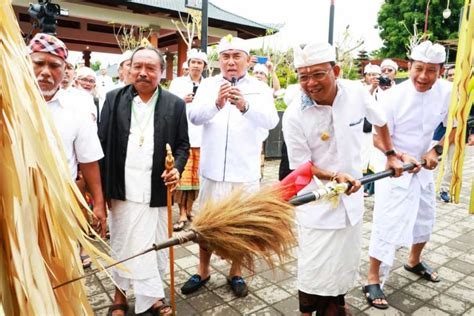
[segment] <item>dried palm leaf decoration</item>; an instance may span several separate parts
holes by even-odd
[[[79,191],[71,179],[59,136],[55,130],[45,102],[39,91],[26,48],[10,2],[6,0],[0,0],[0,181],[0,310],[7,315],[75,315],[92,314],[83,283],[77,282],[53,291],[53,286],[83,274],[77,248],[79,242],[89,254],[101,255],[99,251],[92,245],[85,234],[88,224],[81,211],[80,204],[86,205]],[[54,136],[48,137],[51,132]]]

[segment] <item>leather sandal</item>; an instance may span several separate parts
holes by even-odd
[[[367,300],[369,304],[370,305],[378,309],[388,309],[389,307],[388,303],[382,304],[378,304],[373,302],[378,299],[382,300],[386,300],[385,296],[380,286],[380,284],[371,284],[362,287],[362,290],[365,295]]]
[[[434,282],[438,282],[441,280],[438,274],[435,278],[432,274],[436,272],[426,263],[422,261],[416,265],[412,267],[408,266],[408,264],[404,264],[404,269],[408,271],[418,275],[429,281]]]
[[[173,311],[170,304],[167,303],[165,298],[163,298],[157,301],[163,303],[157,307],[153,306],[148,310],[153,316],[166,316],[173,315]],[[163,311],[165,310],[168,309],[168,311],[167,312]]]
[[[109,311],[108,315],[113,315],[111,314],[115,311],[123,311],[123,315],[126,315],[129,307],[128,308],[128,304],[114,304],[109,307]]]
[[[176,222],[173,226],[173,231],[179,231],[183,230],[183,229],[186,225],[189,222],[186,220],[180,220]]]

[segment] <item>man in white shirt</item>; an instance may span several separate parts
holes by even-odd
[[[119,67],[118,68],[119,80],[111,89],[121,88],[130,83],[129,78],[129,74],[131,62],[130,57],[131,59],[132,51],[128,50],[127,51],[123,52],[118,62]]]
[[[34,72],[43,96],[46,101],[54,122],[62,141],[62,145],[70,170],[70,175],[76,181],[78,173],[78,165],[95,203],[93,211],[98,221],[98,229],[101,236],[105,237],[107,227],[105,205],[102,190],[98,160],[102,158],[103,154],[97,134],[97,126],[86,109],[90,105],[91,99],[86,97],[78,97],[72,91],[60,89],[60,85],[64,77],[66,62],[68,51],[63,42],[49,34],[37,33],[29,44],[28,49],[33,65]],[[86,254],[80,253],[83,261],[87,259]],[[50,141],[55,141],[53,136]]]
[[[435,129],[442,121],[446,122],[452,86],[448,81],[438,79],[442,72],[446,56],[445,47],[426,41],[413,48],[411,54],[410,79],[388,90],[380,101],[380,105],[386,113],[391,136],[397,153],[392,153],[403,158],[408,155],[427,162],[422,170],[420,166],[410,174],[405,174],[399,178],[389,178],[377,182],[377,193],[375,197],[374,216],[369,251],[368,285],[364,287],[369,303],[374,307],[384,309],[389,307],[380,288],[380,270],[386,278],[394,261],[396,248],[412,245],[405,269],[419,275],[432,282],[440,281],[438,274],[421,259],[422,250],[430,238],[435,220],[435,190],[432,170],[437,166],[437,158],[442,152],[442,146],[438,145],[432,148],[430,144]],[[377,292],[369,289],[377,287]]]
[[[168,238],[167,229],[167,186],[174,190],[186,163],[189,147],[185,104],[183,100],[163,89],[159,84],[165,65],[164,56],[153,46],[139,47],[132,55],[130,75],[131,84],[108,93],[101,116],[99,127],[99,135],[105,155],[101,165],[106,198],[110,200],[110,239],[114,259],[121,260],[139,253]],[[135,297],[135,314],[147,312],[158,315],[169,315],[173,312],[164,299],[165,295],[162,281],[168,266],[167,249],[156,252],[151,252],[124,263],[127,270],[113,269],[112,274],[117,286],[114,299],[114,304],[111,308],[112,315],[125,315],[128,309],[127,299],[124,293],[133,286]],[[175,160],[175,167],[169,172],[165,170],[166,144],[171,146]]]
[[[364,207],[362,192],[358,191],[361,185],[357,178],[361,177],[362,163],[360,152],[363,135],[363,120],[365,116],[374,125],[382,139],[381,148],[385,150],[391,150],[392,146],[383,112],[375,105],[374,101],[364,88],[357,82],[337,79],[341,68],[335,64],[335,48],[327,43],[307,44],[303,49],[295,48],[294,61],[302,91],[298,98],[294,98],[283,117],[283,129],[291,169],[296,169],[309,160],[313,163],[312,171],[314,176],[323,181],[349,182],[353,185],[348,192],[337,197],[338,201],[336,205],[330,201],[321,201],[315,204],[303,205],[297,208],[298,232],[298,284],[300,312],[304,315],[310,315],[316,311],[318,315],[336,315],[344,310],[344,296],[353,286],[357,279],[361,247],[362,227]],[[387,164],[389,168],[395,168],[397,177],[402,172],[402,166],[397,157],[391,155]],[[300,194],[316,189],[316,184],[313,180]]]
[[[261,145],[268,135],[268,130],[273,128],[277,125],[279,118],[273,102],[272,92],[266,84],[247,74],[247,68],[249,60],[249,51],[242,39],[227,35],[219,42],[218,51],[221,74],[207,79],[203,80],[192,104],[189,113],[190,121],[194,124],[203,126],[201,149],[200,173],[201,177],[199,204],[204,205],[206,201],[211,200],[217,201],[226,198],[233,189],[242,188],[252,193],[259,188]],[[200,259],[198,272],[187,281],[181,289],[183,294],[189,294],[197,290],[210,279],[209,263],[212,254],[200,246]],[[247,295],[248,289],[242,277],[241,267],[233,263],[229,273],[228,282],[236,296],[241,297]]]
[[[197,197],[199,192],[199,169],[200,153],[202,130],[202,126],[195,125],[190,121],[188,116],[188,132],[191,149],[190,147],[189,157],[180,180],[180,184],[175,194],[175,200],[179,206],[179,216],[178,220],[173,227],[174,231],[180,231],[184,228],[188,221],[192,221],[193,215],[192,210],[193,204]],[[188,53],[188,65],[190,69],[189,75],[176,78],[170,83],[169,91],[183,99],[186,103],[187,113],[191,107],[195,94],[203,78],[202,74],[208,63],[207,54],[192,48]]]

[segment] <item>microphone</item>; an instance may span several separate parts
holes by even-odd
[[[231,80],[231,86],[235,86],[236,85],[237,79],[236,77],[232,77]]]

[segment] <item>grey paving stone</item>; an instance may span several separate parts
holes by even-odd
[[[296,276],[297,270],[297,262],[295,259],[295,261],[284,264],[282,268],[285,271],[293,275],[294,276]]]
[[[466,253],[458,257],[458,259],[464,261],[468,262],[472,264],[474,264],[474,253]]]
[[[211,275],[211,277],[207,284],[205,285],[206,287],[207,288],[212,290],[227,284],[227,280],[225,275],[221,273],[217,272],[212,272]]]
[[[440,265],[442,265],[451,260],[452,260],[452,258],[448,256],[434,251],[431,251],[423,255],[423,260],[429,260],[429,261],[434,263],[439,266]]]
[[[86,288],[87,296],[93,296],[98,294],[104,292],[104,290],[101,285],[99,280],[97,279],[92,282],[90,282]]]
[[[460,232],[454,231],[450,229],[452,227],[450,226],[446,227],[448,228],[444,228],[438,231],[435,233],[446,237],[450,239],[450,240],[454,238],[458,237],[463,234]]]
[[[94,310],[94,316],[107,316],[108,314],[108,310],[109,308],[107,307],[105,308],[103,308],[98,310]]]
[[[192,297],[186,300],[191,306],[199,312],[202,312],[218,306],[223,304],[224,302],[225,301],[214,293],[210,292],[205,292],[203,293]]]
[[[403,293],[404,292],[412,296],[424,301],[430,300],[430,299],[439,294],[439,292],[433,289],[419,283],[412,283],[403,289]]]
[[[469,307],[466,303],[462,301],[443,294],[440,294],[440,295],[433,298],[430,302],[430,304],[446,312],[451,313],[456,315],[460,315]]]
[[[174,255],[175,259],[178,259],[192,255],[192,254],[193,253],[184,247],[180,246],[178,247],[174,247]]]
[[[443,244],[451,240],[449,238],[435,233],[436,234],[432,234],[430,240],[431,241],[435,242],[439,244]]]
[[[463,253],[467,250],[473,249],[474,247],[474,242],[468,243],[453,239],[446,243],[445,244],[445,245],[458,250],[462,252]]]
[[[472,304],[474,301],[474,290],[463,286],[461,285],[457,285],[458,284],[455,285],[444,292],[445,294],[457,299],[464,301],[469,304]]]
[[[290,297],[292,295],[275,285],[271,285],[271,286],[261,289],[255,292],[255,295],[264,301],[269,304],[273,304],[277,302],[281,301]]]
[[[296,296],[298,293],[297,285],[297,281],[296,278],[291,278],[287,279],[276,284],[286,291],[291,294]]]
[[[404,287],[412,282],[411,280],[398,274],[394,273],[393,273],[391,274],[390,274],[389,278],[386,282],[386,284],[398,290]]]
[[[465,287],[469,288],[474,289],[474,276],[468,276],[464,278],[458,283],[458,284]],[[474,299],[473,300],[474,302]]]
[[[105,307],[111,304],[113,302],[112,301],[108,295],[107,293],[99,293],[101,294],[94,295],[89,297],[89,301],[93,309],[99,309],[103,307]]]
[[[443,278],[442,274],[441,277],[442,278],[440,282],[433,282],[423,279],[421,279],[418,281],[417,282],[424,285],[428,287],[436,290],[440,292],[442,292],[446,290],[446,289],[450,287],[455,283],[453,282]]]
[[[282,313],[278,311],[271,307],[267,307],[263,309],[253,313],[250,313],[249,316],[278,316],[283,315]]]
[[[434,251],[440,254],[446,255],[447,256],[453,258],[457,257],[463,254],[463,251],[459,250],[455,248],[449,247],[445,245],[442,246],[437,248]]]
[[[415,316],[429,316],[427,315],[436,316],[447,316],[451,315],[443,311],[432,306],[426,305],[428,306],[424,306],[415,311],[412,315]]]
[[[346,296],[345,298],[346,302],[352,306],[353,306],[359,310],[363,310],[368,308],[369,306],[365,297],[361,289],[361,287],[357,288],[355,288],[350,291]]]
[[[301,315],[299,311],[299,302],[297,298],[295,297],[291,297],[289,298],[284,300],[273,305],[274,308],[282,313],[283,315],[292,316],[292,315],[297,316]]]
[[[465,274],[446,267],[440,267],[437,272],[443,280],[447,280],[453,282],[457,282],[461,280],[461,279],[465,277]]]
[[[229,302],[229,305],[243,314],[250,314],[266,307],[267,305],[266,303],[252,294],[249,294],[249,295],[243,298],[237,299],[234,300]]]
[[[182,301],[178,303],[180,304],[176,304],[176,314],[179,315],[194,315],[198,314],[198,311],[194,308],[186,301]]]
[[[235,310],[233,308],[226,304],[222,304],[224,305],[220,305],[213,308],[200,313],[200,315],[207,316],[229,316],[240,315],[242,314]]]
[[[274,283],[276,283],[287,279],[293,277],[291,274],[285,271],[284,272],[281,268],[277,268],[273,270],[269,270],[262,273],[259,275]]]
[[[458,272],[465,274],[470,274],[474,272],[474,264],[457,259],[455,259],[445,264],[445,267],[447,267]]]
[[[212,292],[216,294],[219,297],[225,302],[229,302],[237,298],[232,291],[228,285],[223,285],[225,286],[222,286],[212,290]]]
[[[250,291],[254,291],[260,289],[270,286],[272,283],[266,279],[260,276],[261,275],[257,275],[253,277],[248,279],[247,283],[250,290]]]
[[[186,269],[190,267],[196,266],[199,264],[199,260],[196,256],[190,255],[192,256],[181,257],[183,258],[175,259],[176,266],[177,264],[181,269]]]
[[[419,308],[424,304],[422,300],[418,299],[403,292],[399,291],[387,297],[387,300],[392,308],[393,307],[403,312],[408,314],[413,312]]]

